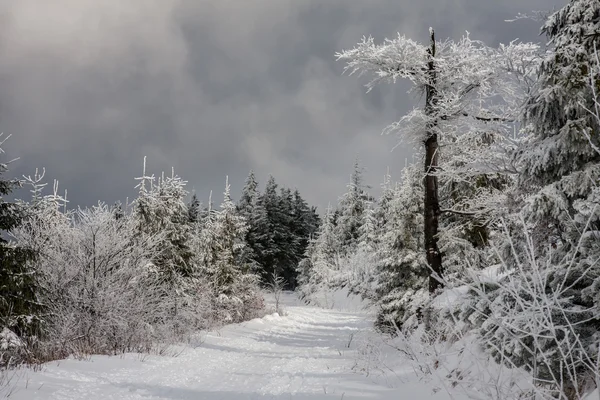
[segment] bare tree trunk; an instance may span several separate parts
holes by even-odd
[[[437,124],[435,115],[438,100],[438,96],[436,88],[437,78],[436,68],[434,60],[436,49],[434,32],[431,28],[431,46],[428,50],[429,56],[429,61],[427,67],[429,78],[429,83],[426,89],[426,100],[425,111],[426,115],[433,118],[428,127],[427,138],[425,142],[425,164],[424,193],[424,242],[427,261],[430,268],[429,285],[429,292],[434,292],[443,285],[436,277],[442,277],[443,272],[442,257],[438,247],[438,230],[440,210],[438,192],[438,180],[435,174],[438,166],[438,137],[435,129]]]

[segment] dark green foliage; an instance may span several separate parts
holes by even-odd
[[[188,223],[193,224],[195,224],[199,222],[201,217],[200,213],[201,213],[200,207],[201,205],[199,200],[198,199],[196,194],[194,193],[191,200],[187,206],[188,212]]]
[[[8,195],[14,188],[20,186],[18,181],[0,180],[0,328],[7,327],[19,335],[24,336],[39,333],[40,323],[39,315],[43,309],[37,298],[37,290],[35,275],[35,271],[32,266],[35,256],[32,250],[16,246],[8,241],[6,237],[7,233],[21,225],[25,217],[25,211],[21,205],[5,201],[4,196]],[[0,175],[6,171],[6,166],[0,163]]]
[[[269,179],[262,195],[258,191],[258,183],[253,172],[250,172],[237,207],[240,214],[246,219],[249,228],[246,236],[247,248],[245,252],[245,259],[259,274],[264,284],[269,283],[274,273],[285,279],[287,289],[294,289],[297,284],[298,264],[303,257],[310,238],[317,230],[319,223],[319,219],[315,208],[310,208],[297,190],[293,192],[287,188],[280,188],[272,175]]]

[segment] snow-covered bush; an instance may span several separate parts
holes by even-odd
[[[37,212],[24,229],[14,231],[16,239],[37,249],[39,255],[35,262],[45,306],[44,333],[37,350],[42,358],[62,357],[71,354],[94,353],[110,353],[148,350],[156,340],[163,339],[167,329],[161,326],[174,319],[168,314],[176,297],[168,292],[151,260],[159,251],[160,236],[155,236],[143,242],[136,240],[136,230],[132,219],[124,217],[116,218],[111,209],[104,204],[62,215],[61,224],[48,224],[48,214],[60,218],[60,211],[52,207],[53,202],[49,201],[44,204],[34,204]]]
[[[557,261],[550,250],[547,254],[536,247],[530,236],[525,234],[527,241],[526,253],[522,256],[518,254],[512,254],[516,262],[515,268],[505,265],[505,275],[494,284],[472,285],[471,289],[478,304],[471,313],[471,321],[478,321],[478,335],[481,342],[497,361],[511,367],[520,367],[531,373],[538,392],[550,398],[580,399],[599,382],[598,353],[600,318],[598,295],[600,284],[600,265],[597,259],[582,264],[578,258],[581,248],[576,248]]]

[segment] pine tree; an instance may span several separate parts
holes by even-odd
[[[20,187],[20,181],[2,179],[2,175],[7,171],[7,165],[0,162],[0,327],[10,329],[20,336],[25,336],[39,333],[40,321],[39,316],[42,308],[38,300],[38,289],[32,262],[35,258],[35,252],[31,249],[16,245],[7,240],[7,235],[14,229],[21,225],[26,216],[24,207],[17,203],[9,202],[4,199],[15,188]]]

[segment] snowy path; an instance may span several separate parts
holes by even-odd
[[[376,383],[362,374],[351,371],[358,357],[355,343],[365,336],[371,322],[359,313],[340,312],[296,305],[286,307],[288,315],[284,317],[273,316],[223,328],[220,332],[206,334],[196,346],[187,347],[176,357],[143,356],[130,354],[122,357],[95,356],[89,361],[66,360],[49,364],[42,372],[30,373],[19,380],[16,392],[9,398],[18,400],[51,399],[61,400],[140,399],[214,400],[265,399],[309,399],[313,400],[336,399],[381,399],[416,398],[412,396],[397,396],[403,392]],[[356,334],[351,349],[347,348],[351,334]]]

